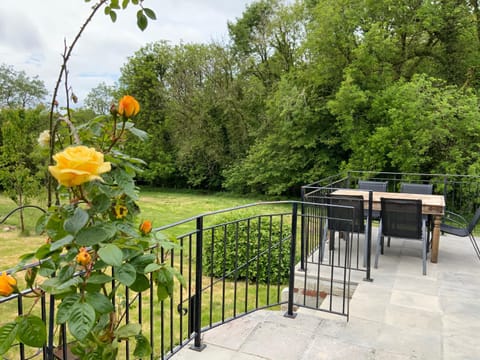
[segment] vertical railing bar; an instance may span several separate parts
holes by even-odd
[[[160,349],[161,347],[161,353],[164,354],[165,352],[165,313],[164,300],[160,300],[160,330],[161,344]],[[160,250],[160,255],[161,263],[164,263],[165,259],[163,246]]]
[[[234,284],[233,305],[233,317],[235,318],[237,314],[236,315],[237,307],[237,300],[238,278],[238,253],[239,233],[239,221],[235,222],[235,248],[234,269]]]
[[[54,356],[53,355],[54,339],[54,335],[55,313],[55,300],[54,295],[49,295],[49,312],[48,333],[47,357],[49,360],[53,360]]]
[[[19,294],[17,297],[17,313],[19,316],[23,315],[23,299],[22,294]],[[19,346],[20,356],[21,360],[25,359],[25,345],[21,342],[20,341]]]
[[[288,304],[287,313],[283,316],[292,318],[296,317],[296,313],[293,312],[294,294],[295,272],[295,262],[296,240],[297,218],[298,205],[295,201],[292,205],[291,241],[290,258],[289,288],[288,293]]]
[[[215,232],[216,228],[212,228],[211,233],[211,245],[210,260],[209,262],[212,269],[210,276],[210,302],[209,321],[209,325],[212,326],[213,322],[213,290],[214,270],[213,272],[214,264],[215,238]]]
[[[250,246],[251,224],[251,220],[249,217],[247,220],[247,226],[246,247],[246,266],[245,287],[245,301],[244,312],[246,313],[248,310],[248,297],[249,279],[249,275],[250,253]]]
[[[273,219],[271,214],[269,217],[269,231],[268,242],[267,263],[267,305],[270,305],[270,301],[271,281],[271,259],[272,257],[271,253],[272,249],[272,239]]]
[[[172,295],[169,299],[170,307],[170,350],[171,352],[174,347],[174,312],[173,293]],[[175,251],[176,250],[172,249],[170,251],[170,265],[172,268],[174,267]]]
[[[345,271],[346,271],[344,278],[344,288],[346,285],[346,299],[344,297],[344,301],[346,300],[346,307],[344,304],[344,313],[346,313],[347,319],[348,321],[349,314],[350,284],[351,264],[352,244],[350,244],[349,249],[349,253],[346,259],[347,262]],[[347,279],[347,275],[348,273],[348,277]]]
[[[320,283],[321,261],[321,255],[322,257],[321,251],[318,251],[319,261],[317,267],[317,273],[316,290],[317,294],[316,301],[316,307],[318,308],[320,304],[319,303],[319,296],[318,296],[320,289]],[[305,300],[304,301],[304,306],[305,304]],[[305,298],[305,296],[303,297]]]
[[[368,206],[367,227],[368,231],[367,240],[366,247],[367,245],[367,252],[366,267],[367,265],[366,274],[366,281],[372,281],[371,276],[371,265],[372,231],[372,217],[373,195],[373,191],[369,190],[368,202]]]
[[[155,346],[154,327],[154,309],[153,302],[154,296],[153,277],[153,273],[150,273],[150,277],[149,298],[149,315],[150,337],[150,343],[153,350]],[[153,355],[154,351],[153,352],[152,350],[151,359],[153,359]],[[162,352],[161,356],[162,360],[164,357],[163,353]]]
[[[301,227],[302,231],[301,233],[300,256],[300,270],[305,270],[305,266],[306,254],[307,251],[305,246],[307,242],[308,235],[307,230],[308,232],[308,222],[309,221],[304,218],[305,214],[305,207],[304,202],[306,201],[305,196],[305,190],[303,186],[301,189]]]
[[[196,252],[195,256],[196,262],[195,287],[195,327],[194,331],[195,333],[194,344],[192,348],[197,351],[201,351],[205,348],[205,344],[202,344],[201,339],[201,317],[202,283],[202,267],[203,233],[203,216],[198,216],[196,223]]]
[[[62,324],[60,327],[60,331],[62,350],[62,355],[64,359],[67,359],[67,345],[68,347],[66,333],[66,328],[65,324]]]
[[[192,266],[193,252],[192,235],[189,235],[188,238],[189,248],[188,257],[189,261],[188,262],[188,291],[189,309],[188,307],[189,315],[189,326],[188,333],[189,331],[188,338],[189,336],[189,339],[193,332],[194,331],[193,326],[190,326],[193,320],[195,308],[191,306],[189,306],[193,303],[191,302],[192,296],[192,285],[193,287],[192,281],[193,275],[192,277],[193,271]]]
[[[314,229],[315,225],[315,217],[312,222],[311,220],[310,222],[311,215],[315,216],[315,208],[313,208],[313,215],[311,211],[308,211],[306,216],[308,217],[306,221],[309,227],[311,222]],[[306,261],[306,266],[304,271],[303,284],[303,289],[307,289],[308,266],[308,261]],[[304,291],[303,302],[304,307],[306,304],[305,292]],[[313,263],[314,259],[314,255],[312,252],[312,258],[311,260]],[[310,228],[307,228],[308,232],[310,232]],[[320,262],[316,265],[320,267]],[[318,253],[320,257],[320,250]],[[290,253],[291,251],[291,245],[290,247]],[[292,208],[292,212],[293,214],[293,210]],[[308,240],[309,236],[307,236]],[[293,241],[293,239],[290,240]],[[310,255],[307,256],[310,257]],[[309,208],[310,210],[310,205]]]
[[[283,265],[283,246],[284,222],[284,218],[283,214],[280,214],[280,224],[279,245],[279,250],[278,261],[279,267],[278,265],[277,286],[277,298],[276,300],[278,304],[280,301],[281,290],[280,289],[281,284],[281,280],[283,273],[281,267],[280,269],[280,265]]]
[[[44,322],[45,324],[47,320],[46,297],[44,293],[42,293],[40,301],[41,303],[41,317]],[[42,348],[42,351],[43,359],[47,359],[47,349],[45,344]]]
[[[223,244],[223,260],[222,264],[223,268],[222,279],[222,324],[225,320],[225,309],[226,289],[226,278],[225,280],[226,272],[226,255],[227,243],[226,241],[228,233],[227,232],[227,225],[224,225]]]
[[[257,259],[256,268],[257,279],[256,284],[256,308],[260,307],[259,306],[259,286],[258,275],[260,272],[260,261],[261,247],[260,243],[261,239],[261,219],[259,216],[257,219],[258,223],[257,224],[257,250],[256,261]]]
[[[179,317],[179,338],[178,340],[180,344],[183,342],[183,322],[184,312],[182,306],[184,300],[183,299],[183,285],[180,285],[179,298],[179,311],[180,309]],[[180,254],[179,258],[180,264],[180,268],[179,270],[182,277],[183,277],[184,273],[183,267],[184,251],[184,238],[183,235],[180,239]],[[189,312],[190,310],[191,309],[186,310]],[[190,334],[188,334],[187,337],[188,338]]]
[[[129,289],[128,287],[127,287],[125,287],[125,301],[126,305],[125,312],[125,323],[128,324],[129,324],[130,320],[130,313],[129,309],[130,309]],[[129,352],[130,346],[128,338],[125,343],[126,358],[127,360],[131,357],[129,357]]]
[[[345,306],[346,286],[346,274],[348,263],[348,257],[350,256],[349,252],[351,251],[350,246],[350,242],[353,238],[353,234],[354,226],[355,219],[352,223],[352,230],[349,237],[346,238],[345,251],[345,255],[343,273],[343,279],[342,300],[342,314],[345,314]]]

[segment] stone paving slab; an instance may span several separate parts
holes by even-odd
[[[410,360],[480,360],[480,261],[476,258],[468,238],[441,236],[439,258],[437,265],[428,261],[426,277],[421,274],[421,259],[415,251],[403,249],[411,242],[392,244],[380,258],[378,269],[372,269],[373,282],[359,281],[350,303],[350,316],[348,322],[345,317],[303,308],[299,308],[294,319],[284,317],[284,311],[261,310],[218,327],[203,334],[203,341],[207,347],[200,353],[186,347],[171,358],[175,360],[317,360],[329,359]]]

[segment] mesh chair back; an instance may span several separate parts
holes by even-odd
[[[363,213],[364,215],[364,199],[362,195],[357,196],[351,195],[353,196],[329,195],[329,204],[334,206],[328,206],[327,215],[328,213],[328,229],[331,230],[362,233],[365,232],[365,227]]]
[[[401,183],[400,188],[400,192],[404,193],[425,194],[432,194],[433,192],[433,184],[427,184],[407,183]]]
[[[358,188],[362,190],[370,190],[375,191],[386,192],[388,183],[387,181],[382,182],[380,181],[373,181],[359,180],[358,183]]]
[[[385,236],[399,237],[413,239],[422,239],[422,204],[421,200],[393,199],[381,198],[381,208],[382,234]]]

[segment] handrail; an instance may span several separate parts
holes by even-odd
[[[43,212],[44,213],[46,213],[46,210],[38,206],[34,205],[22,205],[24,206],[20,206],[10,211],[0,222],[0,224],[2,224],[12,215],[17,211],[24,210],[22,209],[29,208],[34,208]]]

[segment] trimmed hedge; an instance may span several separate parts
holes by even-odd
[[[277,284],[288,282],[291,236],[291,225],[284,217],[282,225],[279,216],[265,216],[245,217],[239,220],[238,213],[222,216],[220,224],[215,227],[210,234],[204,236],[203,266],[205,275],[237,280],[246,279],[262,283]]]

